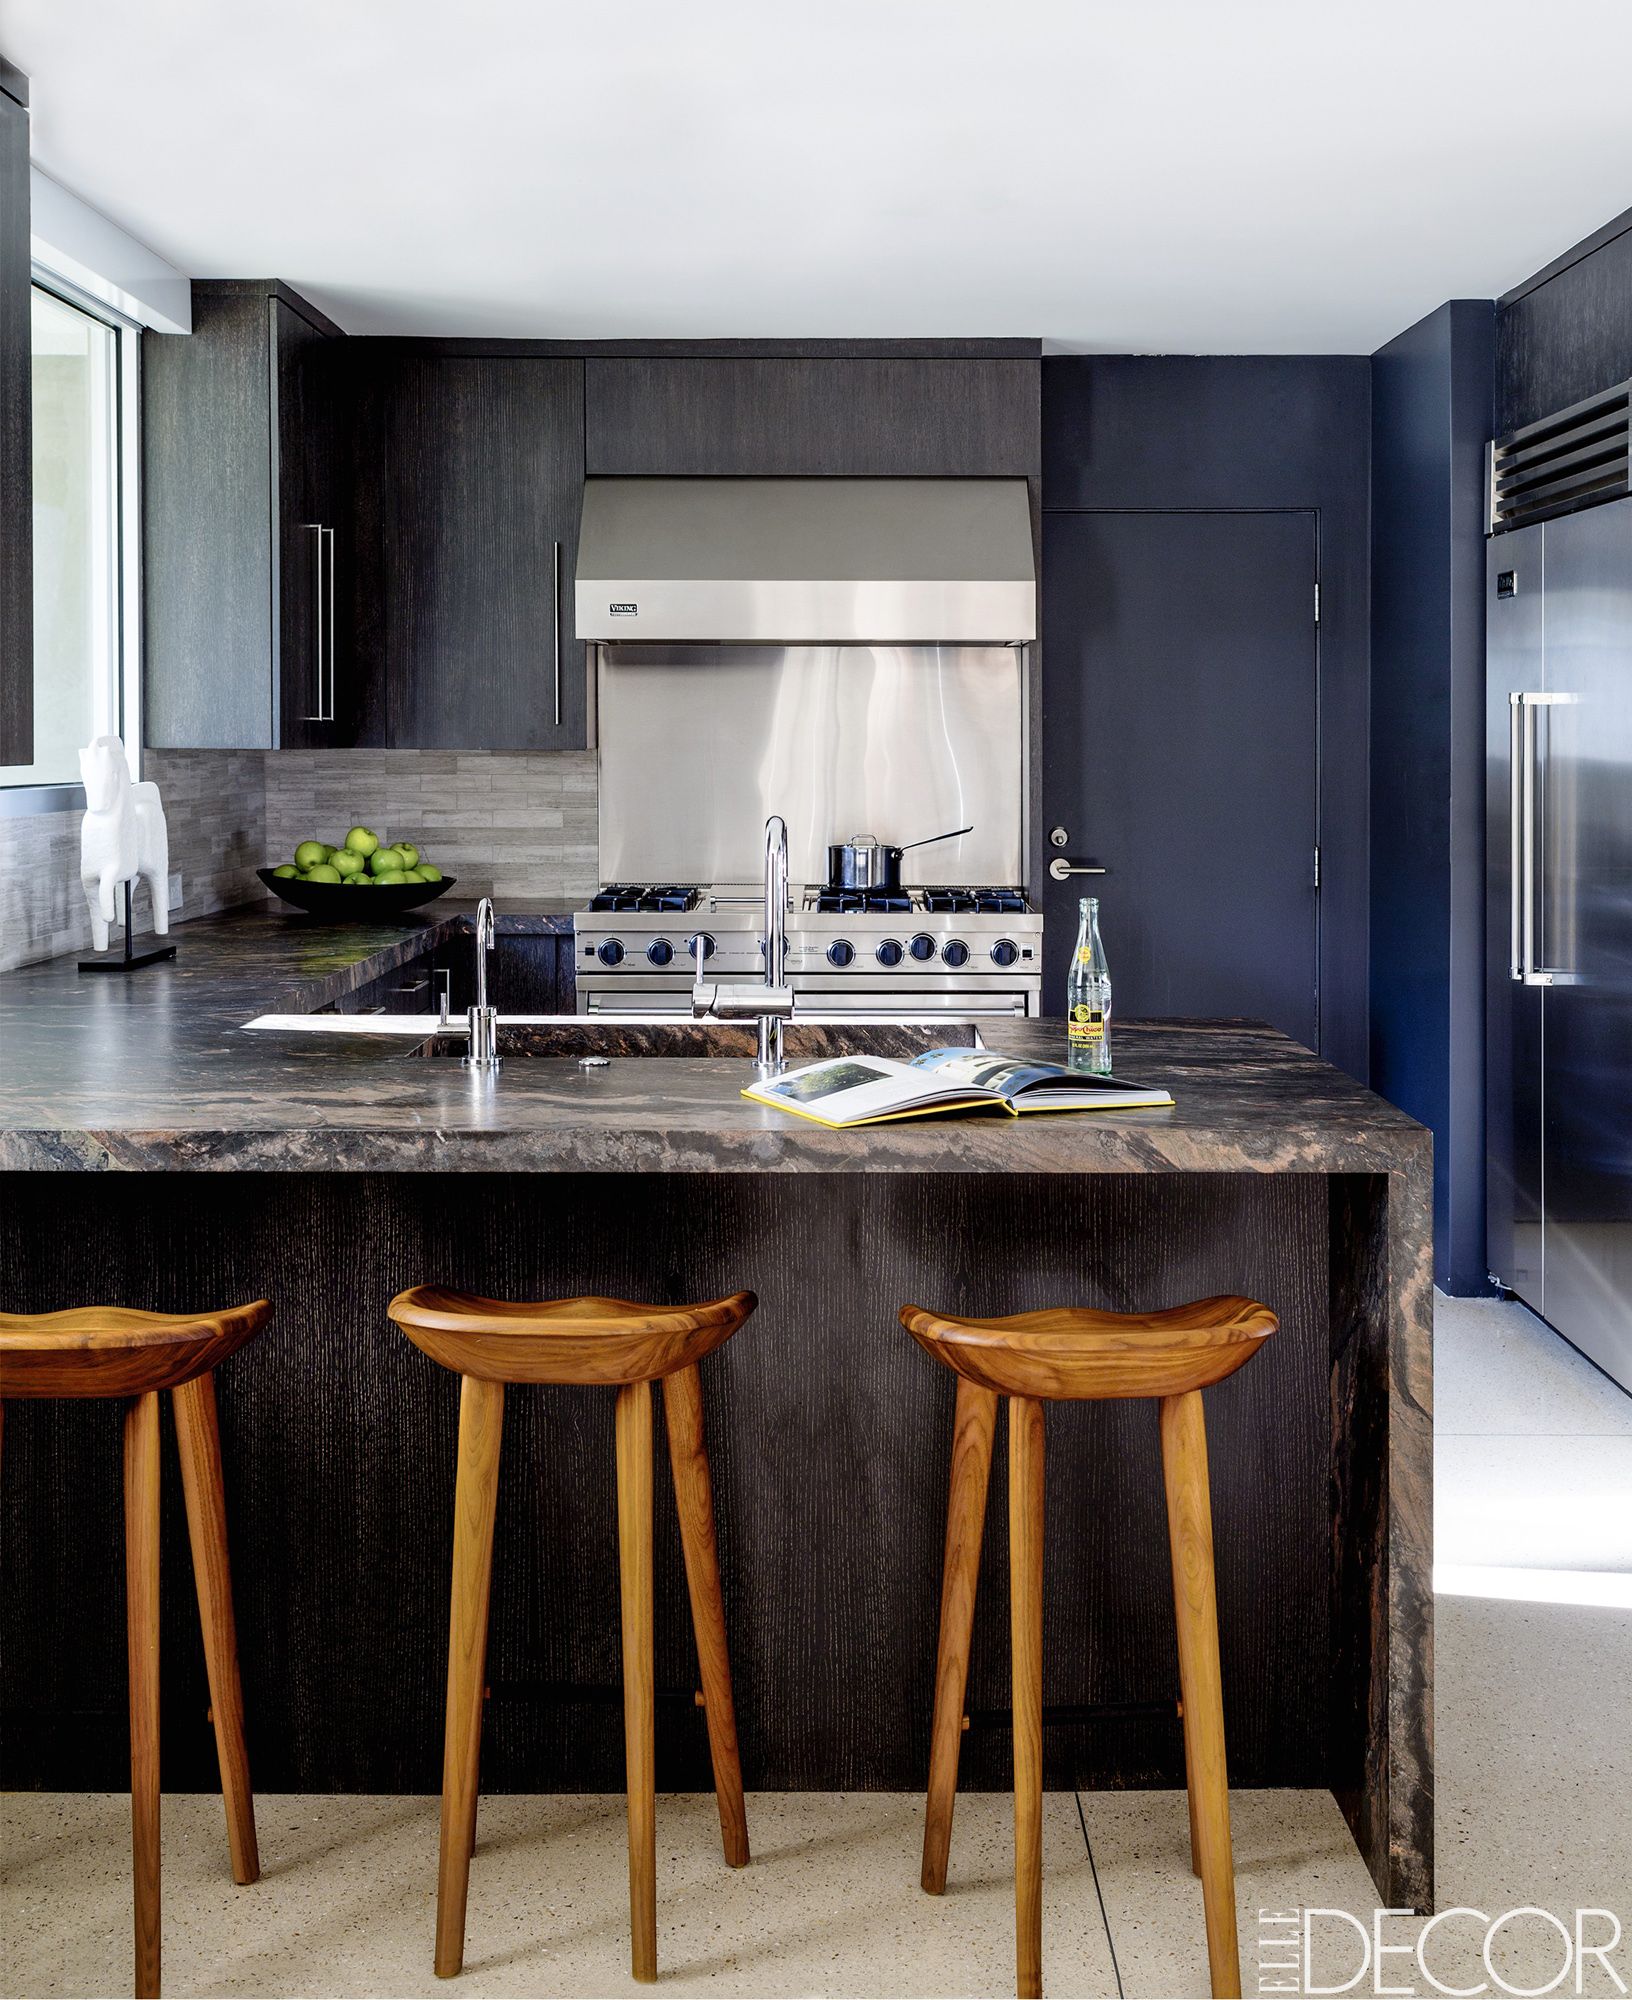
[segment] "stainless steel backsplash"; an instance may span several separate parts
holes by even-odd
[[[600,649],[596,678],[600,756],[600,876],[605,880],[752,881],[760,874],[764,818],[778,811],[789,824],[790,873],[795,883],[825,878],[827,844],[863,832],[898,845],[968,823],[971,834],[903,857],[905,882],[1020,883],[1023,879],[1025,774],[1024,652],[1012,647],[668,647],[625,645]]]

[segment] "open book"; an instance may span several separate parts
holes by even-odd
[[[1019,1113],[1139,1109],[1170,1106],[1174,1101],[1166,1090],[1132,1087],[1110,1076],[1071,1071],[1058,1064],[1022,1060],[983,1050],[949,1048],[928,1051],[909,1062],[874,1056],[845,1056],[823,1060],[747,1086],[743,1096],[835,1128],[846,1128],[957,1110],[982,1109]]]

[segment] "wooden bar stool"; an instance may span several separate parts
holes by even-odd
[[[172,1315],[111,1307],[88,1307],[37,1315],[0,1314],[0,1400],[127,1397],[123,1446],[134,1898],[134,1991],[139,2000],[159,1995],[161,1964],[160,1840],[159,1565],[160,1534],[159,1395],[169,1389],[172,1398],[234,1880],[242,1886],[258,1880],[259,1868],[231,1592],[218,1423],[212,1371],[253,1336],[270,1318],[270,1303],[263,1300],[217,1313]]]
[[[1041,1994],[1041,1686],[1045,1401],[1128,1398],[1158,1398],[1178,1643],[1193,1866],[1202,1883],[1213,1995],[1240,1996],[1240,1986],[1217,1630],[1208,1468],[1201,1392],[1239,1369],[1279,1325],[1272,1311],[1243,1297],[1218,1297],[1148,1315],[1059,1308],[985,1320],[951,1318],[909,1305],[900,1320],[924,1349],[958,1375],[922,1875],[923,1889],[939,1895],[945,1886],[973,1614],[998,1396],[1009,1397],[1009,1499],[1013,1705],[1017,1994],[1024,2000]]]
[[[461,1390],[435,1961],[438,1976],[455,1976],[462,1968],[469,1869],[475,1830],[483,1684],[496,1494],[506,1384],[596,1384],[617,1387],[615,1420],[632,1970],[639,1981],[656,1977],[652,1410],[650,1383],[660,1379],[725,1857],[734,1868],[747,1864],[749,1853],[697,1365],[744,1324],[758,1301],[749,1291],[707,1304],[661,1307],[591,1296],[538,1303],[505,1303],[422,1285],[393,1299],[389,1314],[425,1354],[463,1377]]]

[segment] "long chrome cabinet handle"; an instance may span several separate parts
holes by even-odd
[[[560,541],[552,540],[552,623],[553,645],[553,724],[559,729],[562,720],[561,693],[560,594]]]
[[[332,723],[336,718],[337,702],[336,593],[336,532],[331,526],[322,530],[328,545],[328,613],[327,636],[328,694],[326,719]]]
[[[1053,880],[1062,881],[1074,875],[1102,875],[1107,872],[1106,867],[1072,864],[1063,857],[1056,857],[1049,862],[1048,873]]]
[[[313,535],[314,623],[314,707],[303,719],[319,722],[331,719],[325,711],[325,650],[324,529],[318,521],[304,524],[305,530]]]

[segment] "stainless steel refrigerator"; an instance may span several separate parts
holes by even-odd
[[[1490,1272],[1624,1387],[1632,1391],[1632,498],[1492,535],[1487,544],[1487,1218]]]

